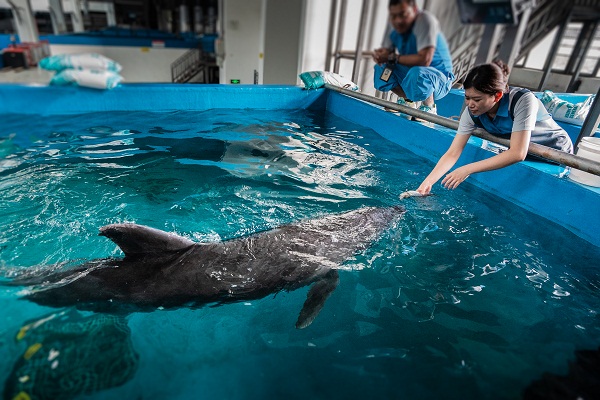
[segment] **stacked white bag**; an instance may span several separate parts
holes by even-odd
[[[551,90],[545,90],[540,100],[555,120],[575,124],[581,126],[584,122],[595,98],[595,95],[591,95],[584,101],[576,104],[560,99]]]
[[[102,55],[94,53],[82,53],[80,54],[64,54],[52,56],[42,59],[39,63],[40,67],[47,70],[56,71],[56,73],[50,81],[50,85],[75,85],[99,89],[111,89],[118,85],[124,78],[119,74],[122,68],[120,64]]]

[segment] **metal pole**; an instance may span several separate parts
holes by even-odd
[[[528,22],[532,12],[532,7],[530,6],[524,9],[519,17],[519,24],[516,26],[506,26],[505,34],[500,47],[498,57],[506,63],[511,69],[521,48],[521,43],[526,30]]]
[[[542,76],[541,80],[538,86],[538,91],[542,91],[544,87],[551,72],[554,61],[559,49],[560,43],[563,37],[567,27],[570,22],[572,14],[572,8],[566,19],[561,24],[557,32],[552,44],[550,48],[550,53],[547,57],[544,67],[544,72]]]
[[[454,130],[458,130],[458,121],[453,120],[416,109],[383,100],[357,92],[352,91],[328,84],[324,84],[326,88],[379,106],[394,110],[437,124]],[[528,152],[528,154],[537,156],[560,164],[578,169],[585,172],[600,176],[600,162],[595,161],[564,152],[535,143],[530,142]],[[509,140],[496,137],[482,129],[479,128],[474,131],[473,136],[506,146],[510,144]]]
[[[26,42],[39,42],[39,35],[38,30],[31,6],[30,0],[7,0],[7,2],[13,10],[13,14],[15,18],[14,21],[19,39],[21,43]]]
[[[340,50],[342,46],[342,40],[343,34],[345,27],[345,22],[347,6],[347,0],[341,0],[341,4],[339,18],[335,49],[334,54],[334,65],[333,72],[338,73],[339,71],[340,55],[339,57]]]
[[[564,70],[565,74],[573,74],[579,57],[581,53],[582,43],[585,39],[585,31],[586,25],[584,24],[579,32],[575,36],[577,37],[570,37],[570,39],[574,39],[574,44],[572,48],[571,53]]]
[[[501,31],[504,28],[498,24],[486,24],[482,35],[480,45],[476,55],[476,58],[474,63],[475,65],[487,63],[491,62],[493,60],[500,35]],[[465,42],[470,43],[469,40]],[[457,55],[461,53],[456,52]]]
[[[361,15],[359,25],[361,28],[358,32],[357,39],[352,76],[352,82],[358,82],[358,76],[360,72],[360,65],[362,61],[362,53],[364,33],[366,25],[367,15],[367,8],[368,0],[363,0],[361,10]]]
[[[328,39],[326,53],[325,67],[325,71],[330,71],[331,65],[332,50],[334,37],[334,29],[336,17],[337,5],[337,0],[332,0],[330,11],[330,15],[328,31]]]
[[[64,13],[63,5],[61,1],[57,0],[49,0],[48,3],[53,29],[54,34],[56,35],[67,32],[67,27],[65,18]]]
[[[574,89],[586,57],[589,50],[592,44],[594,38],[594,34],[598,23],[596,22],[589,22],[585,23],[578,41],[583,41],[584,46],[580,53],[575,67],[575,71],[572,73],[570,82],[567,89],[567,92],[574,92]],[[581,40],[582,35],[584,40]],[[577,47],[579,48],[579,42]]]
[[[377,25],[377,20],[376,16],[378,8],[379,0],[372,0],[371,4],[369,28],[368,32],[369,32],[368,36],[366,39],[369,46],[374,43],[373,36],[374,29]],[[368,73],[364,73],[362,80],[358,86],[363,87],[370,81],[367,79],[372,79],[372,73],[370,77]],[[367,65],[369,65],[368,62],[372,57],[372,49],[369,49],[369,55],[367,58]]]
[[[597,76],[599,71],[600,71],[600,57],[598,60],[597,58],[597,62],[596,65],[592,74],[592,76]]]

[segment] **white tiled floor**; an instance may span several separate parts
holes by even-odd
[[[0,83],[25,83],[48,84],[48,83],[54,74],[54,71],[48,71],[35,67],[25,69],[15,69],[5,68],[0,70]]]

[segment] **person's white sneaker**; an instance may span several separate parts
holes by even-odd
[[[425,105],[426,104],[421,104],[418,108],[418,110],[429,113],[435,115],[437,115],[437,108],[435,104],[431,106]],[[420,118],[416,118],[413,120],[427,124],[428,126],[432,126],[434,124],[430,122]]]
[[[422,102],[414,102],[401,97],[399,97],[397,101],[397,104],[409,107],[414,109],[418,109],[419,108],[421,104],[420,103]],[[409,115],[402,113],[400,113],[401,116],[408,119],[412,120],[413,117]]]

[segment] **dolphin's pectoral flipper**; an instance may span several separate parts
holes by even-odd
[[[107,237],[120,247],[126,256],[134,256],[144,254],[176,251],[188,248],[196,243],[181,236],[145,226],[130,223],[126,224],[114,224],[101,227],[99,235]]]
[[[305,328],[310,325],[319,313],[328,297],[330,296],[337,286],[339,282],[339,275],[337,270],[330,270],[322,279],[313,284],[309,291],[305,302],[296,323],[296,328],[301,329]]]

